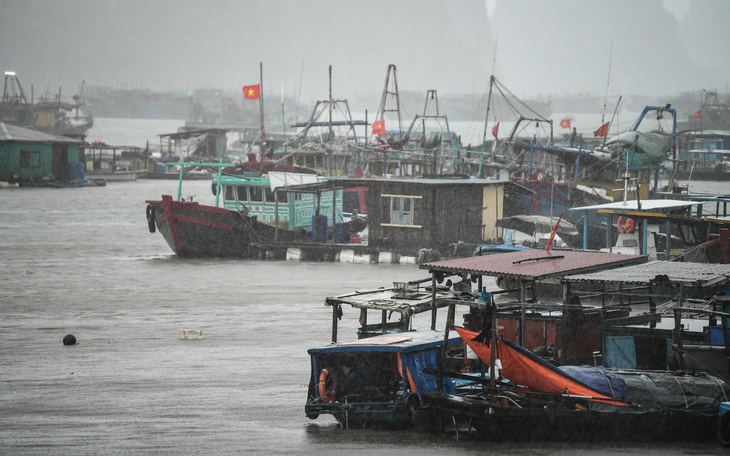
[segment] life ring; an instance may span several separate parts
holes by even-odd
[[[334,369],[330,367],[325,367],[320,373],[319,378],[318,389],[319,395],[323,402],[328,402],[326,403],[334,402],[335,397],[329,397],[327,391],[327,382],[330,381],[330,389],[336,389],[337,382],[336,378],[334,374]]]
[[[723,446],[730,447],[730,412],[724,412],[720,417],[717,423],[717,430],[716,434],[718,442]]]
[[[146,209],[146,219],[147,217],[149,231],[154,234],[156,230],[155,219],[155,210],[152,204],[148,204],[147,208]]]
[[[627,217],[619,216],[617,223],[617,228],[619,233],[633,234],[635,229],[635,220],[631,218]]]

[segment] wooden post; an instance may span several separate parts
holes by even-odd
[[[723,338],[725,349],[725,354],[728,371],[730,373],[730,342],[728,332],[728,318],[725,313],[721,313],[722,324]]]
[[[443,393],[443,372],[445,368],[446,364],[446,357],[447,347],[449,336],[450,330],[453,323],[455,311],[455,304],[449,304],[447,316],[446,324],[444,332],[444,337],[443,344],[439,361],[438,371],[437,378],[437,387],[438,391]]]
[[[333,344],[337,342],[338,333],[337,335],[338,318],[338,310],[340,305],[336,303],[335,303],[333,304],[332,305],[333,309],[332,322],[332,336],[331,341]]]
[[[675,322],[674,335],[674,344],[677,348],[675,353],[678,364],[679,370],[685,370],[684,360],[684,356],[682,339],[681,318],[681,309],[674,309],[674,318]]]
[[[435,330],[436,328],[437,307],[436,302],[436,274],[432,271],[431,289],[432,287],[431,293],[432,299],[431,303],[432,313],[431,330]]]

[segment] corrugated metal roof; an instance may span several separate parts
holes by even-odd
[[[646,256],[640,255],[627,255],[611,253],[579,251],[561,251],[528,250],[522,251],[465,258],[421,264],[420,269],[427,269],[431,272],[441,272],[453,274],[471,274],[518,278],[529,280],[538,280],[585,272],[591,272],[599,270],[646,262]]]
[[[639,204],[636,200],[622,201],[597,205],[577,207],[572,208],[569,210],[596,210],[600,209],[638,211],[638,210],[645,211],[661,209],[668,209],[681,208],[701,204],[698,202],[682,200],[660,199],[654,199],[650,200],[644,200],[640,201],[641,208],[639,208]]]
[[[633,285],[647,285],[658,280],[663,283],[670,282],[677,285],[682,284],[693,287],[707,287],[730,282],[730,265],[721,264],[657,261],[652,261],[644,264],[624,267],[595,273],[568,275],[563,279],[574,282],[613,283],[621,283]]]
[[[82,143],[82,141],[62,136],[51,135],[35,130],[0,122],[0,142],[9,142],[13,141],[18,142],[71,143]]]

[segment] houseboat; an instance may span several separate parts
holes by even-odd
[[[74,187],[85,186],[94,182],[85,179],[84,166],[84,157],[80,148],[82,141],[63,136],[57,136],[26,128],[0,122],[0,181],[21,186]]]

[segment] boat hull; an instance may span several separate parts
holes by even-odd
[[[230,210],[201,204],[191,201],[174,201],[170,195],[163,195],[161,200],[148,201],[147,218],[150,232],[159,231],[175,254],[182,257],[256,257],[269,242],[293,240],[295,233],[287,230],[279,230],[278,234],[275,228],[260,222],[255,218]]]
[[[425,394],[430,405],[445,414],[456,417],[457,421],[469,422],[481,438],[488,440],[506,440],[513,441],[538,440],[561,441],[707,441],[713,440],[718,419],[716,414],[706,414],[672,410],[645,412],[633,410],[627,410],[620,412],[605,412],[541,408],[501,408],[501,404],[492,407],[489,400],[471,398],[438,393]]]
[[[148,201],[147,218],[153,232],[153,223],[176,255],[184,257],[229,257],[245,256],[248,252],[250,238],[243,226],[243,216],[231,211],[188,201],[174,201],[170,195],[164,195],[160,201]]]

